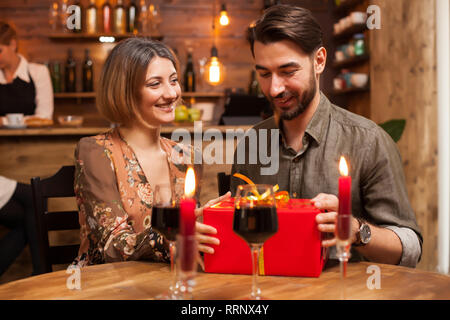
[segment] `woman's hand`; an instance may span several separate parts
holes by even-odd
[[[197,221],[196,224],[196,236],[198,243],[198,248],[199,252],[203,252],[209,254],[214,254],[214,249],[209,245],[219,245],[220,241],[216,237],[210,236],[216,234],[217,234],[217,230],[213,227]],[[224,195],[215,199],[208,201],[202,208],[196,209],[195,213],[197,218],[201,217],[203,214],[203,210],[219,202],[227,199],[231,197],[231,192],[229,192]],[[204,269],[203,261],[200,258],[199,261],[203,269]]]
[[[225,194],[215,199],[213,199],[209,201],[202,207],[195,210],[195,213],[196,217],[202,216],[204,208],[207,208],[217,203],[227,199],[231,197],[231,193],[230,191]]]

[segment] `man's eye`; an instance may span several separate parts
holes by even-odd
[[[266,78],[270,77],[271,74],[269,73],[261,73],[258,75],[262,78]]]
[[[296,70],[291,70],[287,71],[284,71],[283,74],[290,76],[290,75],[294,75],[296,72]]]

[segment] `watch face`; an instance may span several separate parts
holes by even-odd
[[[360,229],[361,242],[365,244],[366,244],[370,241],[371,237],[371,231],[369,225],[365,224],[363,224]]]

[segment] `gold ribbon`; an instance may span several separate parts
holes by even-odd
[[[279,185],[277,184],[273,187],[273,191],[275,194],[275,198],[277,205],[285,205],[289,202],[290,196],[289,198],[289,193],[286,191],[278,191],[279,189]],[[263,195],[259,195],[259,194],[256,189],[255,191],[255,196],[250,196],[249,195],[248,200],[261,200],[265,199],[268,195],[268,191],[266,191]],[[246,182],[247,184],[251,185],[255,185],[255,183],[250,179],[244,175],[239,173],[235,173],[233,176],[242,180]]]
[[[265,275],[264,262],[264,247],[261,247],[261,248],[258,261],[259,265],[259,275],[263,276]]]

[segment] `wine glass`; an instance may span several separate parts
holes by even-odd
[[[259,256],[261,248],[265,241],[272,236],[278,231],[278,220],[276,206],[276,202],[273,190],[273,186],[269,185],[255,184],[257,185],[239,185],[236,192],[233,231],[246,241],[250,247],[252,255],[252,270],[253,276],[251,298],[257,300],[261,299],[261,291],[258,285],[259,263]]]
[[[179,201],[177,195],[177,188],[173,189],[170,184],[157,184],[154,189],[153,197],[152,218],[151,217],[152,228],[164,236],[169,243],[172,279],[171,284],[169,288],[169,292],[157,297],[157,299],[170,300],[178,299],[178,291],[176,285],[176,268],[174,267],[176,251],[176,237],[179,232],[179,224],[180,214]]]

